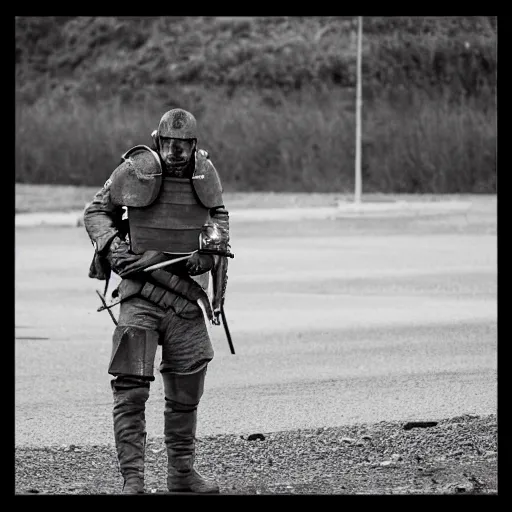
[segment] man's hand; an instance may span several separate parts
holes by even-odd
[[[128,277],[131,274],[141,271],[145,268],[155,264],[166,260],[166,256],[162,253],[158,251],[146,251],[142,254],[138,255],[131,251],[129,243],[116,236],[111,243],[107,257],[113,271],[122,278]]]
[[[202,274],[212,269],[214,265],[214,259],[212,254],[206,254],[194,253],[186,262],[186,268],[190,276],[194,276]]]
[[[132,252],[128,243],[117,235],[111,242],[107,258],[113,271],[121,277],[126,273],[127,268],[140,259],[142,255],[137,255]]]

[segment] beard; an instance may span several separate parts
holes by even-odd
[[[193,173],[194,167],[194,159],[192,156],[188,161],[181,163],[171,163],[164,162],[165,166],[165,175],[170,177],[181,178],[191,178]]]

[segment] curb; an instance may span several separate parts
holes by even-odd
[[[328,207],[279,208],[235,210],[230,210],[230,219],[234,222],[240,221],[249,222],[284,221],[295,221],[309,219],[328,219],[372,217],[387,217],[450,214],[466,214],[472,206],[472,202],[454,201],[436,201],[432,202],[418,201],[413,202],[401,201],[394,202],[356,203],[339,203],[338,206]],[[15,227],[55,226],[68,227],[83,227],[83,209],[82,211],[21,213],[15,215]]]

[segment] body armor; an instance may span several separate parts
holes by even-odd
[[[131,248],[135,254],[141,254],[148,250],[153,250],[175,254],[183,254],[192,252],[199,249],[199,237],[202,226],[209,220],[209,209],[200,204],[196,197],[190,180],[181,178],[169,178],[165,177],[159,194],[155,201],[148,206],[139,208],[133,207],[128,208]]]
[[[195,167],[192,179],[166,177],[162,175],[162,170],[158,154],[146,146],[136,146],[123,155],[123,161],[111,176],[111,201],[118,206],[128,206],[131,248],[134,253],[141,254],[148,250],[153,250],[175,254],[186,254],[199,249],[199,236],[202,228],[209,220],[209,210],[223,205],[222,188],[218,173],[209,159],[207,151],[199,150],[195,152]]]

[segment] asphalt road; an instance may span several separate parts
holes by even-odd
[[[212,333],[216,355],[208,370],[205,393],[199,409],[198,437],[220,433],[253,433],[389,420],[442,419],[465,413],[484,414],[497,412],[497,244],[495,202],[469,216],[462,215],[407,219],[349,219],[252,223],[232,221],[232,244],[236,257],[230,263],[226,310],[236,350],[231,356],[221,327],[213,327]],[[113,325],[107,313],[96,313],[99,302],[94,290],[103,284],[86,277],[93,249],[83,228],[16,228],[15,309],[15,445],[112,444],[111,393],[107,369]],[[149,436],[163,435],[163,392],[158,372],[147,407],[147,427]]]

